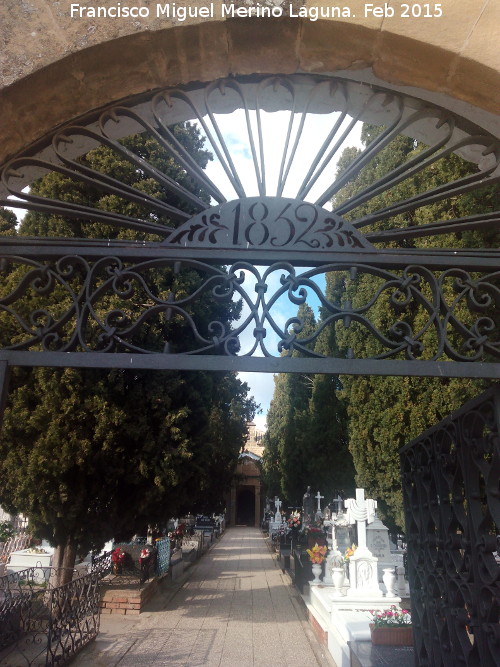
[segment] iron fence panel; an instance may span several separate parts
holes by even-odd
[[[475,667],[496,667],[500,653],[500,565],[498,561],[500,524],[500,499],[498,493],[498,481],[500,477],[500,386],[495,386],[404,447],[400,451],[408,544],[408,571],[412,601],[412,615],[417,665],[433,665]]]

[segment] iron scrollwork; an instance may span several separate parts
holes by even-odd
[[[418,665],[455,665],[495,667],[500,653],[500,539],[500,504],[498,492],[500,473],[500,392],[497,386],[474,400],[403,448],[400,453],[408,544],[408,560],[416,657]]]
[[[28,350],[104,352],[173,353],[184,355],[212,354],[281,356],[299,353],[303,356],[322,357],[314,349],[314,343],[325,328],[342,325],[348,332],[341,337],[346,343],[343,353],[356,358],[386,359],[391,358],[468,361],[500,357],[499,322],[494,319],[500,296],[500,271],[477,275],[458,268],[437,273],[418,265],[410,265],[401,270],[393,270],[368,263],[327,263],[300,273],[287,262],[276,263],[266,268],[259,268],[248,262],[237,262],[226,269],[197,261],[160,258],[134,263],[111,256],[92,261],[80,256],[65,256],[54,262],[11,257],[2,264],[5,275],[18,280],[0,300],[0,317],[15,342],[4,345],[7,350]],[[335,301],[325,293],[326,275],[346,279],[367,275],[372,289],[362,302]],[[231,325],[224,321],[212,321],[202,330],[194,315],[201,298],[210,298],[215,304],[240,299],[243,305],[241,318]],[[323,316],[312,332],[304,333],[304,323],[298,316],[282,321],[283,300],[296,307],[312,299],[322,307]],[[169,276],[184,270],[194,271],[198,278],[191,292],[178,296],[166,286],[162,292],[151,278],[154,272],[164,272]],[[171,350],[166,323],[174,317],[187,333],[185,347]],[[362,329],[366,338],[374,340],[369,353],[349,348],[349,327],[354,325]],[[383,323],[369,317],[379,299],[386,301],[387,313]],[[153,345],[144,331],[154,325],[160,333]]]
[[[28,667],[36,665],[62,665],[67,663],[72,657],[97,636],[99,629],[99,608],[100,596],[99,587],[100,573],[85,574],[62,586],[54,588],[50,584],[50,575],[53,568],[32,567],[21,571],[12,573],[0,578],[0,661],[4,664],[24,665]]]

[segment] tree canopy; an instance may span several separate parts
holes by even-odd
[[[294,374],[278,374],[275,378],[275,390],[267,417],[267,431],[265,436],[264,475],[269,494],[284,496],[293,506],[301,506],[304,491],[309,486],[320,491],[329,502],[339,490],[347,493],[353,490],[354,471],[351,458],[347,449],[347,418],[344,402],[337,397],[338,378],[334,376]],[[298,317],[304,324],[303,334],[307,335],[316,328],[314,313],[310,307],[304,305],[299,308]],[[329,331],[316,342],[318,349],[326,345]]]
[[[221,373],[36,368],[14,370],[0,445],[0,473],[4,481],[0,490],[0,503],[7,508],[27,514],[35,534],[72,553],[101,547],[108,538],[128,536],[145,530],[148,523],[165,524],[167,519],[186,511],[220,511],[240,451],[245,442],[247,422],[252,420],[256,405],[248,396],[248,387],[232,373]],[[136,205],[52,172],[35,183],[32,192],[136,216],[150,215]],[[141,233],[88,221],[70,221],[59,216],[28,213],[17,231],[20,235],[141,239]],[[105,146],[82,157],[88,164],[166,201],[171,201],[155,182]],[[159,169],[181,180],[189,178],[152,139],[137,135],[123,142]],[[192,290],[202,279],[195,270],[174,272],[169,269],[157,269],[149,275],[157,292]],[[182,349],[187,332],[175,316],[170,322],[154,322],[144,334],[161,349],[166,329],[173,348]],[[239,304],[230,301],[222,305],[204,300],[196,313],[205,324],[215,319],[229,324],[239,313]],[[177,138],[188,146],[203,167],[209,158],[196,127],[186,124],[175,127]],[[25,312],[34,312],[37,307],[62,308],[67,295],[54,289],[50,302],[31,292],[26,296]],[[6,289],[12,288],[22,275],[22,268],[4,267]],[[4,312],[2,316],[2,337],[9,338],[12,326]],[[122,306],[115,294],[105,304],[108,308]],[[8,214],[1,219],[13,223]]]
[[[342,376],[340,380],[342,387],[338,395],[347,403],[349,448],[355,464],[357,485],[366,487],[370,495],[378,500],[382,516],[392,525],[404,526],[398,450],[409,441],[459,407],[468,399],[480,393],[487,383],[481,380],[448,378],[387,377],[365,376]],[[385,206],[441,184],[474,172],[477,167],[452,154],[381,195],[373,201],[363,204],[349,215],[367,214],[376,207]],[[397,216],[393,222],[394,226],[414,225],[439,220],[453,219],[462,215],[492,211],[500,207],[499,191],[490,187],[420,208],[415,211]],[[335,207],[384,174],[414,157],[424,146],[407,137],[399,136],[384,149],[335,199]],[[499,247],[499,234],[494,229],[482,232],[464,231],[459,238],[449,236],[415,238],[412,246],[430,249],[454,244],[466,248]],[[364,301],[374,290],[374,277],[363,275],[347,283],[331,273],[327,278],[327,298],[341,302],[348,299],[355,303]],[[344,350],[351,347],[357,357],[369,356],[377,351],[372,339],[355,322],[347,329],[338,323],[333,337],[335,346]],[[379,299],[369,313],[371,321],[383,330],[391,322],[387,300]],[[417,332],[426,315],[419,308],[403,312],[405,321]],[[338,174],[342,173],[359,151],[351,148],[344,152],[338,164]],[[366,147],[382,129],[365,124],[362,133],[362,140]]]
[[[423,431],[439,421],[485,387],[486,381],[469,379],[362,376],[299,376],[300,380],[280,374],[275,380],[275,391],[268,417],[265,459],[266,478],[272,493],[283,493],[290,501],[299,502],[299,489],[316,485],[328,496],[331,489],[353,490],[354,483],[367,489],[367,493],[379,501],[380,515],[393,527],[404,527],[401,485],[399,469],[399,449]],[[344,215],[345,219],[352,220],[475,172],[477,167],[453,153],[386,190]],[[428,205],[393,217],[390,223],[395,228],[453,219],[461,216],[499,210],[500,198],[498,188],[488,187]],[[334,210],[365,188],[413,158],[427,147],[408,137],[398,136],[340,190],[333,202]],[[382,352],[377,342],[358,322],[351,322],[347,329],[341,321],[323,329],[317,340],[315,350],[327,356],[344,357],[351,348],[356,358],[368,358]],[[379,284],[374,276],[360,273],[351,277],[339,272],[326,275],[326,299],[339,305],[349,300],[354,306],[369,302]],[[493,229],[480,231],[471,231],[434,237],[418,237],[411,241],[392,242],[389,247],[417,247],[432,250],[439,247],[498,248],[500,244],[499,231]],[[387,289],[369,311],[370,320],[380,331],[386,331],[394,322],[388,301],[390,294]],[[422,307],[412,305],[399,315],[412,331],[418,331],[425,323],[426,313]],[[351,146],[344,150],[337,165],[337,177],[341,176],[361,151]],[[361,137],[367,147],[384,128],[364,124]],[[370,225],[369,231],[377,231],[388,224],[384,221]],[[322,325],[329,313],[320,310],[318,325]],[[429,329],[426,340],[432,344],[433,330]]]

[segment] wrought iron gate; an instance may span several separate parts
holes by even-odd
[[[410,587],[412,594],[412,615],[417,666],[454,667],[458,665],[492,667],[499,665],[500,644],[500,387],[496,386],[463,407],[407,445],[400,451],[408,547],[408,563]]]
[[[500,251],[496,248],[464,249],[448,239],[476,229],[500,232],[500,208],[456,217],[451,204],[447,218],[415,225],[414,211],[485,187],[498,188],[500,177],[500,140],[464,118],[411,97],[343,79],[299,75],[232,79],[151,93],[73,121],[13,159],[1,169],[0,205],[31,210],[47,216],[58,216],[76,226],[72,237],[0,237],[0,271],[5,280],[0,295],[0,315],[12,337],[0,343],[0,410],[5,399],[9,366],[56,366],[220,370],[500,378]],[[426,444],[403,450],[409,533],[415,545],[424,544],[410,568],[416,601],[418,664],[453,664],[450,651],[462,652],[467,664],[493,664],[498,628],[493,618],[498,612],[498,568],[492,560],[492,521],[498,522],[498,498],[483,479],[494,470],[498,482],[498,442],[488,436],[493,419],[476,407],[437,432],[447,434],[439,445],[447,468],[430,470],[422,451],[435,461],[436,452]],[[402,165],[381,174],[355,194],[338,197],[399,134],[426,143],[420,152]],[[395,187],[420,175],[453,153],[476,165],[474,173],[426,188],[408,198],[390,198]],[[177,138],[172,127],[183,121],[197,122],[230,190],[229,197]],[[360,327],[373,342],[364,357],[348,344],[334,357],[326,358],[312,348],[320,333],[339,324]],[[53,174],[103,195],[95,205],[78,198],[48,198],[30,188],[40,177]],[[359,121],[382,128],[374,140],[336,178],[333,163]],[[224,133],[225,117],[239,110],[253,169],[254,192],[247,188],[237,162],[238,147]],[[240,298],[245,309],[240,320],[197,323],[192,314],[202,295],[215,305]],[[299,315],[281,321],[276,313],[283,298],[297,308],[313,294],[325,314],[314,332],[307,332]],[[175,179],[147,161],[126,138],[140,134],[149,137],[178,167]],[[334,274],[345,286],[369,275],[372,292],[353,303],[345,294],[332,298],[325,292],[325,276]],[[118,180],[88,157],[99,147],[118,156],[138,178],[139,184]],[[266,139],[263,115],[285,111],[281,145],[275,136]],[[450,442],[450,428],[470,421],[474,428],[460,432],[476,452]],[[185,270],[196,276],[191,292],[176,293],[174,277]],[[185,342],[173,349],[168,333],[172,321],[186,329]],[[387,305],[387,318],[374,324],[369,313],[378,299]],[[165,333],[160,345],[150,346],[146,331],[152,322]],[[307,123],[312,123],[318,143],[301,154]],[[106,200],[116,198],[140,213],[115,213]],[[150,276],[161,270],[168,278],[162,290],[156,289]],[[420,483],[412,477],[417,459],[429,477]],[[446,246],[429,249],[424,241],[445,236]],[[100,234],[85,237],[87,223],[99,223]],[[419,515],[415,504],[427,502],[427,524]],[[302,176],[294,191],[287,189],[297,168]],[[269,177],[269,163],[278,157],[274,185]],[[481,557],[473,562],[469,535]],[[451,531],[451,544],[439,531],[446,525]],[[487,512],[476,494],[488,496]],[[419,325],[414,327],[411,317],[418,310]],[[362,211],[366,202],[373,204],[370,214]],[[470,470],[460,468],[469,455]],[[498,437],[498,396],[495,405]]]
[[[12,332],[12,340],[2,341],[1,360],[13,365],[288,371],[333,373],[499,377],[500,345],[498,315],[500,250],[455,248],[449,237],[470,230],[500,230],[500,211],[414,224],[415,210],[489,186],[497,187],[500,176],[500,141],[462,118],[416,99],[345,80],[300,75],[233,79],[159,92],[131,100],[64,127],[5,165],[1,173],[0,205],[24,208],[49,216],[60,216],[76,228],[73,238],[0,237],[0,268],[5,276],[18,276],[0,296],[0,314]],[[425,140],[427,146],[402,165],[376,177],[359,192],[338,198],[355,178],[401,134]],[[455,152],[478,166],[468,176],[437,184],[407,199],[391,195],[395,186],[410,181]],[[321,331],[338,323],[361,328],[373,341],[370,355],[362,356],[347,344],[337,358],[325,358],[311,348]],[[172,126],[181,121],[197,122],[226,182],[228,196],[179,140]],[[333,162],[359,120],[381,126],[378,136],[336,178]],[[245,312],[238,322],[211,321],[202,326],[191,316],[196,303],[208,296],[215,303],[241,298]],[[280,321],[276,313],[283,298],[296,308],[313,296],[326,314],[314,333],[306,334],[299,316]],[[325,276],[334,274],[347,285],[369,275],[373,291],[355,304],[346,297],[328,298],[324,288]],[[174,179],[149,162],[125,137],[145,135],[178,166]],[[160,269],[170,275],[189,270],[199,277],[190,293],[177,294],[174,287],[158,292],[151,283],[151,274]],[[166,330],[173,319],[186,328],[186,345],[172,350],[167,332],[159,348],[149,347],[144,332],[153,321]],[[29,188],[43,175],[61,176],[76,187],[76,197],[48,197]],[[139,182],[118,181],[91,157],[98,147],[118,157]],[[245,148],[226,135],[227,113],[240,112]],[[284,109],[282,136],[267,136],[263,117]],[[251,155],[253,196],[237,161],[238,149]],[[370,310],[377,299],[387,302],[387,316],[382,326],[371,321]],[[444,235],[451,246],[427,248],[424,241]],[[96,203],[81,198],[81,187],[101,194]],[[89,223],[98,223],[100,234],[81,239]],[[124,214],[110,211],[108,199],[125,203]],[[419,311],[421,324],[413,326],[406,315]],[[22,301],[27,297],[35,306],[28,312]],[[269,172],[273,159],[277,164],[274,179]],[[362,212],[367,201],[373,204],[371,213]]]

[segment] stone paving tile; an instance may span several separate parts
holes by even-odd
[[[73,661],[72,667],[164,667],[270,667],[332,667],[332,660],[323,657],[326,650],[317,643],[306,621],[306,612],[296,591],[277,566],[260,531],[252,528],[232,528],[187,572],[188,579],[176,590],[161,590],[145,612],[135,619],[102,617],[100,637]]]

